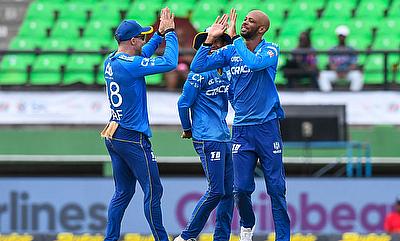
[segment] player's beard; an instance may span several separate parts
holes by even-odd
[[[241,29],[240,35],[246,40],[250,40],[255,38],[257,31],[258,30],[253,30],[249,29],[246,31],[242,31]]]

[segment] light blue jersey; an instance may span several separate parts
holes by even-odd
[[[229,66],[232,78],[231,85],[231,90],[233,94],[231,103],[235,112],[234,125],[250,125],[261,124],[276,118],[283,118],[284,114],[274,82],[278,63],[279,47],[273,43],[269,43],[264,40],[260,42],[253,53],[247,48],[242,38],[238,38],[233,41],[233,44],[223,47],[209,56],[210,46],[201,46],[194,58],[191,65],[191,70],[197,73],[199,73],[213,69]]]
[[[229,71],[222,71],[221,74],[216,69],[210,71],[198,74],[190,72],[184,85],[183,91],[178,102],[178,107],[181,123],[184,130],[192,130],[192,137],[196,140],[201,140],[225,142],[230,141],[230,133],[225,119],[228,111],[228,93],[230,82],[230,75]],[[192,123],[190,122],[189,113],[189,108],[191,113]]]
[[[151,57],[163,39],[163,38],[156,33],[153,36],[143,47],[141,56],[130,56],[125,53],[112,53],[106,60],[104,64],[104,75],[106,82],[106,88],[111,110],[111,120],[117,122],[123,128],[140,132],[150,137],[152,134],[149,125],[147,106],[146,89],[146,85],[144,76],[159,73],[171,71],[176,67],[178,60],[178,44],[177,37],[175,32],[168,32],[165,37],[166,41],[166,48],[163,56],[155,57]]]

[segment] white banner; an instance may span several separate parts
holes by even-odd
[[[3,92],[0,92],[0,124],[103,124],[107,122],[110,115],[105,93],[101,92],[70,91],[66,92]],[[379,91],[375,92],[359,92],[355,93],[347,92],[334,92],[330,93],[312,92],[280,92],[282,105],[346,105],[347,123],[357,125],[390,124],[400,124],[400,93],[396,92],[388,92]],[[179,93],[166,92],[148,92],[148,103],[150,123],[154,125],[180,125],[176,103],[179,97]],[[229,113],[227,120],[230,125],[233,119],[233,112],[231,107]]]
[[[0,233],[56,233],[61,232],[88,233],[103,233],[106,225],[108,203],[113,193],[113,182],[111,178],[0,178]],[[288,178],[287,183],[287,196],[292,232],[323,234],[331,234],[347,232],[358,232],[362,233],[383,232],[383,222],[386,215],[391,210],[400,185],[400,179],[342,179]],[[163,221],[167,231],[171,234],[178,234],[185,226],[196,203],[206,189],[206,178],[163,178],[164,193],[162,200]],[[270,201],[262,178],[256,178],[256,190],[253,195],[253,206],[256,216],[256,235],[270,233],[273,229]],[[122,232],[151,233],[143,213],[143,195],[138,184],[135,194],[125,214],[122,227]],[[232,222],[232,233],[237,234],[240,230],[238,213],[235,209]],[[213,233],[215,225],[215,212],[206,224],[203,232]]]

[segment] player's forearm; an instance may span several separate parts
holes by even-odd
[[[181,124],[183,130],[190,130],[191,128],[190,116],[189,112],[189,108],[184,105],[181,104],[179,100],[178,103],[178,108],[179,116]]]
[[[166,41],[166,45],[165,50],[163,57],[165,58],[167,64],[168,64],[170,68],[169,72],[170,71],[176,68],[178,64],[178,56],[179,52],[178,41],[175,31],[173,29],[169,31],[167,30],[165,37]]]
[[[271,48],[272,49],[264,50],[263,52],[256,54],[250,51],[245,44],[241,38],[239,38],[234,40],[233,44],[235,47],[237,52],[243,61],[247,66],[250,70],[257,71],[271,66],[277,64],[278,55],[278,51],[276,48],[268,46],[267,48]]]
[[[154,33],[152,37],[142,48],[142,56],[145,57],[149,58],[150,57],[154,54],[156,50],[162,42],[163,41],[163,37],[161,37],[158,33]]]

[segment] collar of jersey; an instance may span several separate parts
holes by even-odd
[[[130,57],[127,53],[121,52],[120,53],[116,53],[110,58],[114,59],[119,58],[117,57],[124,55],[122,56]]]

